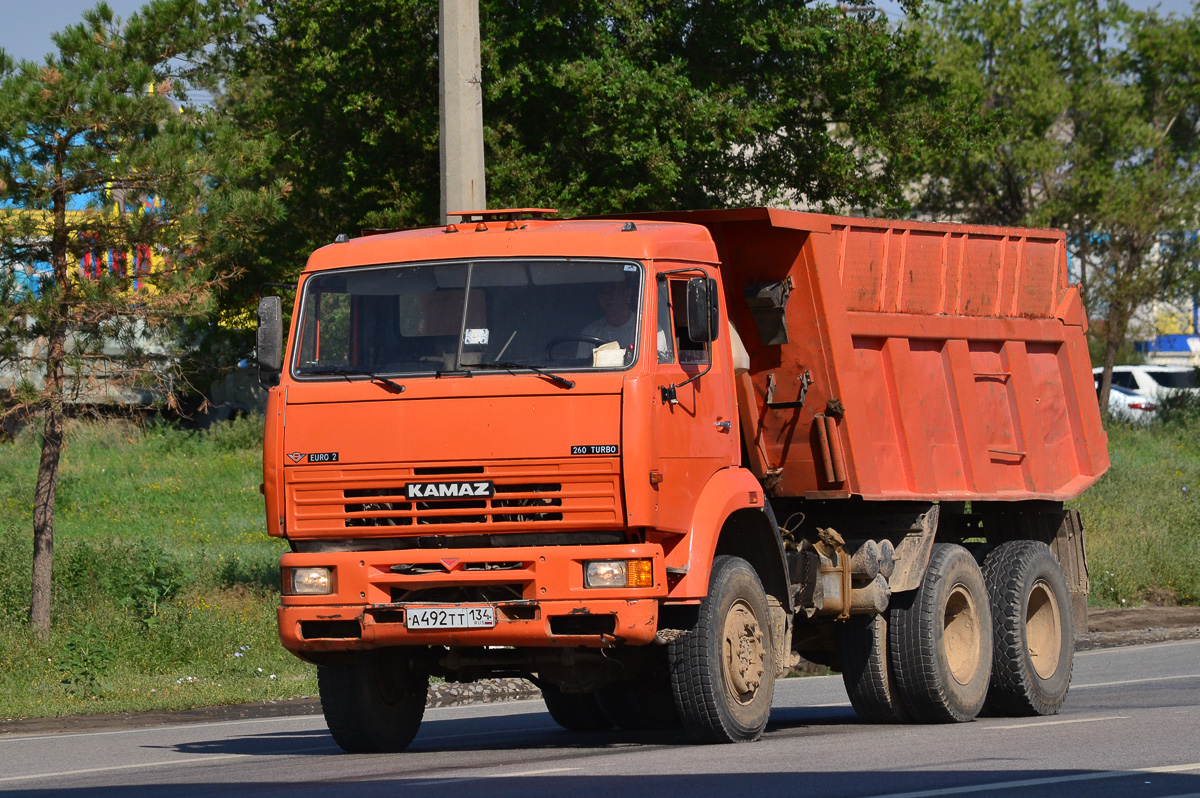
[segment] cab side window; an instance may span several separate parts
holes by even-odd
[[[671,333],[678,355],[678,362],[682,365],[705,365],[709,363],[709,353],[708,344],[704,342],[694,342],[689,338],[687,330],[687,278],[669,280],[672,328]]]
[[[659,364],[675,363],[674,330],[670,302],[670,295],[668,280],[661,277],[658,281],[657,312],[657,324],[656,345]]]

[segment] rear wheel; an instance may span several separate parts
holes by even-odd
[[[1051,715],[1060,709],[1068,692],[1073,665],[1073,627],[1069,589],[1061,565],[1045,544],[1021,539],[1003,544],[988,554],[983,570],[992,608],[994,657],[988,700],[989,708],[997,714],[1016,716]]]
[[[757,575],[746,560],[722,554],[714,559],[708,596],[701,602],[697,624],[691,632],[669,645],[671,686],[684,728],[691,737],[702,742],[741,742],[754,740],[761,736],[769,717],[775,676],[774,654],[765,592]]]
[[[541,687],[543,698],[549,713],[558,725],[570,731],[597,731],[610,728],[612,724],[601,709],[595,693],[564,693],[556,685],[546,684]]]
[[[908,714],[904,707],[897,687],[888,649],[889,616],[885,613],[877,616],[851,616],[842,626],[841,643],[842,677],[852,705],[860,719],[872,723],[898,723],[908,719]]]
[[[979,567],[969,552],[961,546],[950,544],[935,544],[925,575],[915,592],[894,595],[890,613],[889,645],[899,695],[914,720],[925,722],[966,722],[978,715],[986,699],[991,667],[991,618],[986,587]]]
[[[404,750],[411,742],[419,728],[426,705],[428,680],[423,670],[413,664],[408,656],[396,650],[365,651],[356,663],[323,665],[318,667],[318,683],[323,713],[334,740],[342,749],[350,753],[396,752]]]

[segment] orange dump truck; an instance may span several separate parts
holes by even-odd
[[[460,681],[520,674],[540,686],[552,717],[566,729],[681,727],[699,742],[753,741],[767,723],[775,680],[802,657],[840,669],[856,712],[872,721],[967,721],[987,702],[997,714],[1056,713],[1070,685],[1073,631],[1086,619],[1087,576],[1079,515],[1062,507],[1099,477],[1109,465],[1084,336],[1086,317],[1076,288],[1068,285],[1065,238],[1060,232],[860,219],[755,208],[557,221],[536,210],[479,211],[450,226],[339,239],[313,254],[301,276],[286,348],[278,297],[259,306],[259,362],[270,389],[264,456],[264,489],[270,533],[287,538],[278,621],[284,647],[317,665],[325,717],[337,743],[349,751],[394,751],[406,747],[419,727],[430,676]]]

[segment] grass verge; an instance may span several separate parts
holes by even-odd
[[[29,633],[26,621],[32,551],[30,506],[38,453],[36,437],[29,432],[0,448],[0,483],[10,486],[0,510],[0,549],[6,553],[9,567],[0,574],[0,718],[189,707],[316,694],[314,670],[282,649],[277,640],[274,609],[278,601],[278,558],[286,545],[265,535],[258,485],[261,479],[261,418],[246,418],[199,433],[164,426],[142,431],[132,425],[112,422],[75,425],[70,429],[61,467],[56,532],[52,635],[44,643]]]
[[[1169,416],[1167,422],[1140,427],[1113,423],[1108,429],[1111,467],[1107,475],[1070,505],[1081,510],[1091,582],[1091,603],[1101,606],[1127,606],[1137,604],[1200,604],[1200,446],[1200,414]]]

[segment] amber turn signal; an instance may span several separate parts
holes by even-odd
[[[652,560],[648,559],[627,560],[627,577],[626,586],[640,588],[653,587],[654,582],[653,577]]]

